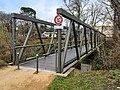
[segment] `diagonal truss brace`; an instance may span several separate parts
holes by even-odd
[[[79,56],[77,43],[77,36],[75,28],[75,23],[73,21],[72,24],[73,28],[71,29],[73,29],[74,39],[76,52],[77,58],[77,60],[79,60]]]
[[[27,43],[31,33],[34,26],[35,24],[35,26],[37,30],[37,31],[41,44],[43,44],[43,43],[40,32],[39,31],[37,23],[32,23],[30,27],[24,42],[23,45],[23,46],[27,46],[26,45]],[[22,47],[19,55],[19,59],[21,59],[22,56],[24,51],[25,47],[23,47],[23,49]],[[45,53],[45,49],[43,45],[42,48],[43,46],[43,53]]]
[[[52,45],[55,33],[55,29],[54,29],[51,41],[50,42],[49,48],[48,49],[47,54],[50,54],[50,50]],[[53,26],[53,28],[54,28],[54,27]]]
[[[23,44],[23,46],[26,46],[27,43],[32,30],[33,28],[34,24],[33,22],[29,30],[27,35]],[[20,60],[23,54],[25,48],[21,48],[21,50],[19,56],[19,60]]]
[[[35,23],[35,24],[37,31],[40,41],[41,44],[43,44],[42,37],[41,39],[41,34],[38,27],[37,23]],[[45,53],[45,46],[42,45],[43,51],[44,55]]]
[[[67,51],[69,40],[72,27],[72,25],[73,21],[70,21],[70,25],[68,30],[66,39],[65,46],[63,54],[64,55],[62,61],[63,59],[62,66],[62,71],[63,71],[66,58],[67,54]]]

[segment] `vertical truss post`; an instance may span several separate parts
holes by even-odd
[[[100,46],[100,33],[98,31],[98,43]]]
[[[43,44],[42,37],[41,39],[41,34],[38,27],[37,23],[35,23],[35,24],[37,31],[41,44],[42,44]],[[45,47],[42,45],[43,51],[44,55],[45,53]]]
[[[97,47],[99,44],[99,32],[97,30]]]
[[[58,51],[56,49],[55,52],[55,71],[58,72],[58,56],[57,58],[58,53],[57,55]]]
[[[96,31],[94,31],[94,48],[96,48]]]
[[[61,33],[62,29],[58,29],[58,73],[61,73],[62,71],[62,66],[61,53],[61,46],[62,48],[61,43],[62,36]]]
[[[13,64],[15,64],[16,60],[16,47],[15,49],[16,45],[16,22],[15,18],[12,18],[12,34],[13,46]]]
[[[84,31],[85,41],[86,53],[88,53],[87,41],[86,29],[86,27],[84,27]]]
[[[72,23],[73,29],[74,38],[75,46],[76,50],[77,60],[79,60],[79,56],[77,43],[77,35],[75,29],[75,23],[74,22]]]
[[[83,29],[81,34],[79,35],[81,35],[80,40],[80,48],[79,57],[81,57],[82,52],[83,40],[84,33],[84,29]]]
[[[93,44],[92,35],[92,30],[90,28],[90,36],[91,46],[91,50],[93,48]]]
[[[17,52],[17,64],[16,62],[17,66],[18,71],[20,69],[19,66],[19,52]]]
[[[99,39],[100,45],[101,43],[101,34]]]
[[[89,52],[90,44],[90,29],[88,29],[88,50]]]
[[[36,73],[40,72],[39,71],[39,65],[38,56],[40,55],[36,54]]]

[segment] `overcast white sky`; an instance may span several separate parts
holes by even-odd
[[[44,20],[51,21],[53,21],[53,19],[56,14],[56,8],[59,8],[63,6],[63,2],[62,1],[64,0],[0,0],[0,11],[4,11],[8,13],[18,13],[20,12],[20,8],[24,6],[25,7],[30,7],[34,9],[35,11],[36,9],[37,14],[37,18]]]

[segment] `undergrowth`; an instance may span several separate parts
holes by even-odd
[[[75,70],[71,75],[67,77],[63,77],[57,76],[55,80],[48,86],[48,90],[117,90],[118,87],[120,87],[120,70],[108,70],[110,71],[105,70],[93,71],[89,73],[85,73],[78,71],[80,70]]]
[[[4,60],[0,60],[0,68],[8,66],[7,65],[7,64]]]
[[[106,53],[104,67],[106,69],[120,69],[120,38],[116,41],[113,40],[115,39],[108,40],[105,45],[105,49]]]

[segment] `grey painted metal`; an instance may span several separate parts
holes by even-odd
[[[15,50],[16,42],[16,22],[15,18],[12,18],[12,34],[13,46],[13,64],[15,64],[16,60],[16,48]]]
[[[50,54],[52,55],[47,55],[49,56],[45,57],[38,58],[39,68],[41,70],[45,70],[52,71],[56,72],[56,55],[54,54]],[[34,60],[25,62],[26,63],[21,63],[20,66],[31,68],[34,68],[36,71],[36,62],[37,62],[35,58]],[[72,49],[68,49],[67,53],[68,53],[66,57],[66,61],[64,62],[67,62],[72,59],[76,57],[75,51],[76,53],[75,48]],[[63,58],[64,55],[64,54],[65,53],[61,52]],[[85,50],[86,49],[83,49],[83,53]]]
[[[64,68],[64,65],[66,58],[68,45],[69,40],[70,36],[70,34],[72,27],[72,23],[74,22],[70,21],[70,25],[68,31],[66,40],[65,45],[64,52],[62,53],[64,53],[62,65],[62,72]]]
[[[97,32],[97,47],[99,44],[99,32]]]
[[[92,41],[93,49],[95,46],[94,41],[95,43],[94,37],[95,35],[93,31],[92,34],[92,39],[93,43]]]
[[[62,73],[64,73],[76,64],[78,63],[78,60],[75,60],[74,62],[68,65],[68,66],[64,68]]]
[[[53,32],[53,33],[50,43],[47,53],[48,55],[50,52],[50,51],[53,41],[55,33],[55,30],[53,26],[54,31]]]
[[[96,32],[94,32],[94,48],[96,48]]]
[[[36,22],[35,24],[37,31],[39,38],[41,44],[43,44],[42,37],[41,39],[41,34],[38,27],[38,26]],[[45,49],[44,45],[42,45],[43,51],[44,55],[45,53]]]
[[[31,45],[19,46],[14,47],[17,49],[17,48],[21,48],[34,47],[41,46],[50,45],[50,43],[45,43],[47,44],[35,44]],[[51,43],[54,44],[58,44],[56,43]]]
[[[86,27],[84,27],[84,33],[85,41],[86,53],[88,53],[88,45],[87,40],[88,42],[87,38],[86,29]]]
[[[38,54],[36,54],[36,73],[40,72],[39,71],[39,65],[38,58]]]
[[[96,29],[85,23],[78,18],[72,15],[63,9],[62,8],[58,8],[57,10],[57,14],[60,14],[64,17],[70,20],[72,20],[79,24],[84,26],[92,30],[97,31]],[[106,35],[100,32],[99,33],[105,36]]]
[[[96,47],[97,47],[95,43],[97,42],[97,38],[98,38],[96,34],[93,36],[95,38],[92,38],[91,32],[90,34],[89,32],[87,36],[86,28],[89,28],[89,31],[93,31],[94,34],[96,31],[96,30],[80,20],[74,16],[73,16],[64,10],[63,9],[59,9],[58,8],[57,13],[60,14],[66,18],[70,20],[70,24],[69,29],[67,32],[67,34],[65,40],[65,47],[62,48],[61,44],[62,44],[61,40],[62,36],[61,34],[61,30],[58,30],[58,53],[56,50],[56,53],[51,55],[49,55],[46,57],[39,58],[36,60],[32,60],[21,65],[27,67],[33,67],[33,68],[37,66],[37,70],[38,72],[38,68],[41,69],[54,71],[60,72],[58,73],[64,72],[71,67],[76,63],[79,62],[76,59],[76,54],[78,54],[77,48],[79,51],[79,56],[80,56],[79,60],[83,59],[80,57],[82,56],[86,57],[87,56],[95,49],[91,49],[92,46],[93,44],[89,44],[90,40],[89,40],[91,37],[91,43],[94,43],[95,48]],[[41,35],[38,29],[38,25],[36,24],[40,23],[42,24],[54,26],[54,25],[55,24],[44,21],[36,19],[21,15],[17,14],[12,14],[12,19],[19,19],[30,21],[35,24],[36,27],[39,35],[40,41],[41,42],[42,42],[41,37]],[[77,42],[77,38],[75,38],[77,31],[76,32],[74,22],[78,24],[78,25],[82,25],[84,28],[84,30],[82,30],[82,35],[79,36],[83,38],[80,38],[80,46]],[[41,46],[43,47],[48,44],[46,44],[40,43],[42,44],[33,45],[17,46],[13,44],[14,50],[13,48],[13,53],[16,55],[16,47],[17,48],[23,48],[28,47]],[[74,32],[73,32],[75,44],[75,46],[73,42],[72,46],[68,46],[71,33],[71,32],[72,28]],[[13,38],[14,39],[16,40],[16,36],[15,38],[16,32],[15,27],[15,23],[11,24],[14,25],[11,27],[14,27],[13,30],[14,31]],[[48,54],[50,51],[51,45],[53,44],[52,41],[53,38],[52,38],[49,45]],[[104,35],[100,33],[102,39],[103,36],[101,35]],[[17,56],[14,56],[14,60],[16,60],[15,57]],[[12,22],[16,22],[13,20],[12,20]],[[68,48],[73,47],[70,49]],[[87,47],[90,46],[91,46],[91,47]],[[85,40],[84,39],[85,36]],[[72,64],[71,62],[72,60]],[[37,65],[36,64],[37,61]],[[16,41],[15,42],[16,44]],[[85,42],[85,45],[84,43]],[[44,52],[45,54],[45,51]],[[71,63],[68,63],[69,62]]]
[[[78,18],[72,15],[63,9],[62,8],[58,8],[57,10],[57,14],[60,14],[66,18],[74,21],[77,23],[82,25],[88,28],[91,28],[92,30],[96,30],[95,29],[82,21]]]
[[[67,32],[65,36],[65,40],[64,45],[64,47],[67,39],[68,31],[69,27],[66,32]]]
[[[92,30],[90,30],[90,36],[91,48],[93,48],[93,44],[92,35]]]
[[[50,45],[50,43],[46,43],[44,44],[36,44],[23,46],[15,46],[16,50],[18,48],[23,48],[32,47],[43,46]],[[52,43],[52,45],[55,44],[59,44],[57,43]],[[64,41],[64,43],[65,43],[65,42]]]
[[[100,33],[98,31],[98,46],[100,44],[99,40],[100,36]]]
[[[49,71],[56,72],[56,57],[55,56],[57,55],[54,54],[52,54],[46,57],[44,57],[38,58],[38,64],[39,62],[38,66],[39,64],[38,68],[39,66],[39,70],[45,70]],[[20,66],[28,68],[32,68],[32,69],[36,70],[36,62],[37,62],[35,58],[34,60],[25,62],[26,63],[21,63]],[[76,57],[75,51],[76,53],[75,48],[71,48],[73,49],[68,49],[67,54],[68,52],[66,59],[65,63],[66,62],[67,62],[72,59]],[[85,47],[81,47],[83,48],[82,51],[82,55],[84,56],[80,57],[80,60],[86,59],[84,58],[88,56],[86,55],[88,55],[94,51],[96,49],[92,49],[92,50],[88,52],[88,54],[83,55],[84,52],[85,54]],[[63,73],[64,72],[70,68],[75,64],[79,61],[77,61],[75,59],[75,61],[63,69]],[[62,52],[62,56],[64,56],[64,52]]]
[[[34,26],[33,22],[28,32],[24,42],[23,45],[24,46],[26,46],[27,43],[30,35],[33,27]],[[19,55],[19,58],[20,60],[22,56],[25,48],[23,46],[23,49],[22,47]]]
[[[96,44],[96,48],[97,46],[97,30],[96,33],[96,38],[95,36]]]
[[[20,19],[24,20],[38,23],[45,24],[52,26],[56,25],[55,24],[50,22],[45,21],[33,18],[23,15],[15,13],[12,13],[11,16],[13,18]]]
[[[88,50],[90,47],[90,29],[88,29]]]
[[[58,73],[61,73],[62,72],[62,68],[61,64],[62,66],[61,53],[61,49],[62,45],[61,47],[61,41],[62,37],[61,32],[63,30],[59,29],[58,30]]]
[[[16,66],[17,64],[17,69],[21,69],[19,67],[19,52],[17,52],[17,62]]]
[[[56,49],[55,52],[55,71],[58,72],[58,57],[56,56],[58,56],[57,52],[58,53]]]
[[[79,53],[79,57],[81,57],[82,49],[83,43],[84,33],[84,29],[83,29],[81,34],[80,41],[80,46]]]
[[[77,43],[77,36],[75,28],[75,24],[73,20],[72,26],[74,26],[72,28],[74,36],[75,47],[76,49],[77,60],[79,60],[79,56]]]
[[[100,44],[100,32],[98,35],[98,44]]]
[[[98,32],[96,32],[96,46],[98,46]]]

